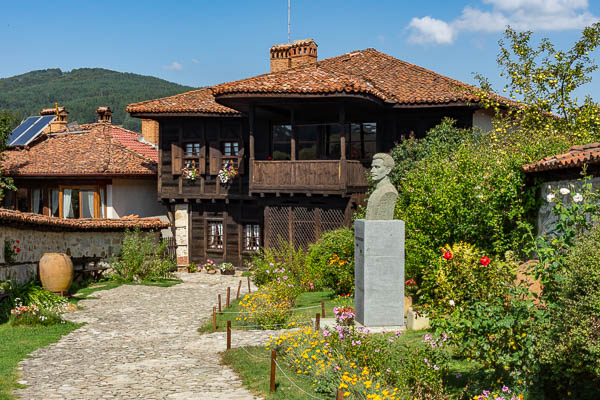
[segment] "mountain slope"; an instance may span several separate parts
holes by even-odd
[[[39,70],[7,78],[0,79],[0,110],[9,110],[16,113],[21,118],[38,114],[41,109],[53,107],[55,103],[66,107],[69,112],[69,121],[77,121],[82,124],[96,121],[95,109],[99,106],[110,106],[113,111],[113,124],[123,125],[125,128],[140,131],[141,124],[139,119],[130,117],[124,110],[127,104],[144,100],[167,96],[193,89],[194,88],[176,84],[158,78],[130,73],[124,73],[98,68],[82,68],[66,72],[56,69]]]

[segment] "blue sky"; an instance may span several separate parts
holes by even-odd
[[[0,17],[0,77],[12,76],[32,70],[58,67],[65,70],[82,67],[98,67],[153,76],[192,86],[204,86],[269,72],[268,50],[271,45],[287,41],[287,0],[156,1],[152,0],[61,1],[57,2],[21,0],[4,3]],[[401,0],[292,0],[292,39],[314,38],[319,45],[318,54],[320,59],[338,55],[348,51],[372,47],[398,58],[465,82],[474,83],[473,71],[487,76],[497,90],[503,88],[495,61],[504,26],[508,23],[517,28],[533,30],[536,38],[548,37],[560,48],[567,48],[578,39],[582,28],[600,18],[600,0],[483,0],[463,1],[431,0],[423,1]],[[600,102],[600,72],[596,72],[593,82],[579,93],[589,93]],[[600,61],[598,49],[593,56]]]

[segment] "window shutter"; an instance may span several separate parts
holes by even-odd
[[[238,170],[240,174],[243,174],[244,172],[244,147],[240,147],[238,153]],[[243,144],[244,143],[240,142],[240,146],[243,146]]]
[[[204,175],[206,172],[206,148],[205,143],[204,141],[200,141],[199,163],[198,167],[199,173],[200,175]]]
[[[210,158],[209,162],[210,172],[209,170],[210,175],[217,175],[222,166],[222,155],[220,147],[220,142],[216,141],[210,143],[210,148],[209,150],[210,154]]]
[[[172,175],[180,175],[183,167],[183,150],[180,144],[176,142],[171,144],[171,157],[172,165],[171,163],[172,171]]]

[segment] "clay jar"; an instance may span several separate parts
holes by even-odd
[[[39,273],[43,288],[56,294],[65,295],[67,294],[73,280],[73,264],[69,256],[63,253],[45,253],[39,263]]]

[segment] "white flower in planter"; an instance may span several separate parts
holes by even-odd
[[[454,300],[449,300],[450,307],[451,306],[455,306],[455,304]]]
[[[575,203],[579,203],[583,201],[583,197],[580,193],[576,193],[574,197],[573,196],[573,200]]]
[[[570,192],[571,191],[567,188],[560,188],[559,192],[560,192],[561,195],[568,195]]]
[[[555,199],[555,195],[553,193],[549,193],[546,197],[548,203],[550,203]]]

